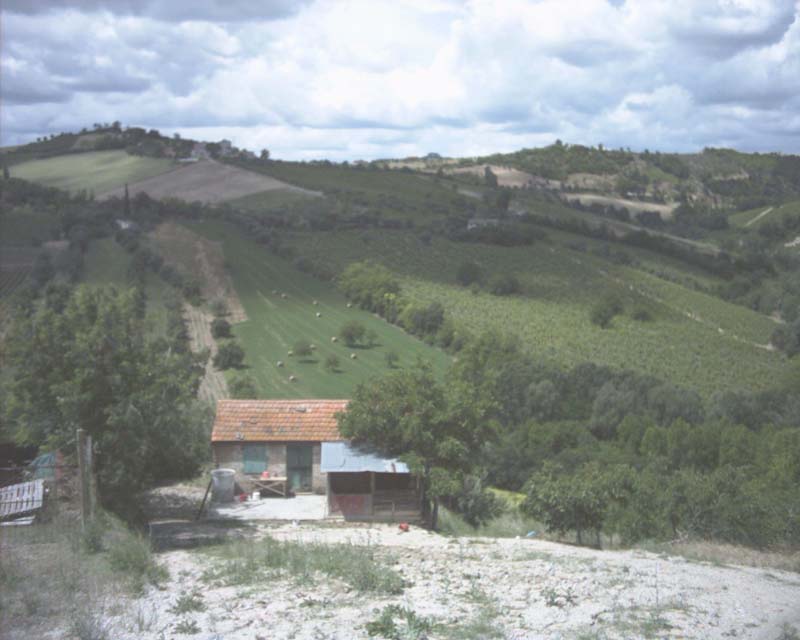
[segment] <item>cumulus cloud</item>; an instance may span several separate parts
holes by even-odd
[[[456,155],[471,155],[545,144],[557,138],[576,143],[686,151],[709,145],[730,145],[746,149],[800,152],[800,11],[796,2],[743,0],[560,1],[420,0],[324,0],[297,2],[65,0],[5,0],[3,7],[2,96],[3,143],[16,143],[47,133],[113,120],[208,138],[228,137],[247,149],[270,148],[276,157],[349,159],[413,155],[434,151]]]

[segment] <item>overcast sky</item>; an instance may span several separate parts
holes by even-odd
[[[467,2],[440,0],[0,0],[2,11],[2,144],[13,144],[110,120],[208,140],[231,139],[239,147],[271,150],[273,157],[292,159],[327,158],[337,160],[418,155],[433,151],[446,155],[475,155],[549,144],[558,138],[570,143],[686,151],[712,146],[800,153],[800,0],[494,0]]]

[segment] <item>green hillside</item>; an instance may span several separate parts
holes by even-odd
[[[11,167],[11,176],[74,192],[85,189],[98,195],[124,185],[166,172],[175,165],[170,159],[130,155],[122,150],[111,150],[82,153],[25,162]]]
[[[331,284],[314,279],[296,270],[291,264],[245,238],[234,228],[224,224],[208,222],[190,226],[192,230],[222,243],[228,270],[248,317],[246,322],[234,325],[234,333],[246,352],[245,362],[263,397],[348,397],[357,383],[379,377],[391,371],[386,362],[386,353],[393,350],[399,357],[398,367],[409,365],[419,357],[431,363],[435,371],[444,373],[450,358],[443,352],[409,336],[396,327],[362,310],[347,307],[345,298]],[[376,345],[370,348],[348,348],[342,341],[332,342],[342,324],[355,319],[376,334]],[[288,352],[297,340],[305,340],[317,346],[313,357],[305,360],[289,356]],[[336,355],[341,363],[337,372],[325,371],[324,362],[328,355]],[[288,380],[292,374],[298,379],[294,382]],[[278,361],[284,361],[284,367],[277,366]]]
[[[367,258],[383,263],[401,277],[405,292],[424,303],[440,301],[454,322],[475,332],[498,328],[519,335],[528,349],[542,357],[567,366],[589,361],[636,370],[694,388],[707,395],[722,389],[765,388],[786,372],[786,358],[764,348],[776,324],[767,317],[700,292],[691,290],[631,267],[617,265],[598,256],[573,250],[551,241],[526,247],[507,248],[450,242],[436,237],[428,244],[411,233],[378,231],[295,234],[291,242],[302,254],[323,259],[338,271],[351,262]],[[486,278],[499,273],[514,273],[523,286],[522,295],[502,297],[466,289],[455,283],[456,269],[465,260],[475,260],[482,268]],[[611,293],[622,298],[627,312],[615,318],[610,329],[602,329],[589,322],[590,309]],[[632,319],[632,311],[645,308],[653,319],[645,322]]]

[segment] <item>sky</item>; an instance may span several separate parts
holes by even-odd
[[[449,156],[473,156],[562,142],[639,150],[694,151],[710,145],[748,151],[800,153],[800,1],[776,0],[298,0],[2,0],[0,75],[0,144],[19,144],[47,135],[113,121],[203,140],[231,139],[236,146],[256,151],[267,147],[274,158],[348,160],[414,156],[434,152]]]

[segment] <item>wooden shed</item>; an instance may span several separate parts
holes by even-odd
[[[327,477],[328,511],[330,515],[340,515],[346,520],[373,521],[396,521],[417,522],[422,520],[418,478],[411,473],[407,465],[395,459],[387,459],[349,443],[341,441],[323,443],[321,449],[321,470]]]

